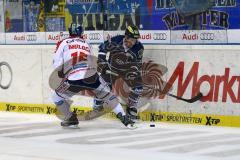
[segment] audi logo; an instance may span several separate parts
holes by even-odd
[[[201,33],[200,35],[200,39],[203,40],[214,40],[215,36],[214,33]]]
[[[88,36],[89,40],[100,40],[101,38],[101,37],[100,33],[90,33]]]
[[[26,40],[29,41],[36,41],[37,40],[37,36],[35,35],[26,35]]]
[[[0,88],[4,89],[8,89],[10,86],[12,82],[12,70],[10,66],[7,62],[0,62]],[[3,77],[3,72],[4,74],[5,77]]]
[[[167,38],[167,34],[165,33],[154,33],[153,35],[153,39],[156,40],[166,40]]]

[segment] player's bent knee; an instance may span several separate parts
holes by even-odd
[[[52,94],[52,100],[55,104],[56,105],[61,104],[59,103],[63,103],[64,98],[60,96],[55,92]]]
[[[54,101],[54,104],[57,106],[63,105],[64,101],[65,100],[61,100],[59,101]]]
[[[109,108],[110,106],[112,110],[113,109],[119,104],[119,102],[116,96],[115,96],[111,91],[105,99],[106,104]]]

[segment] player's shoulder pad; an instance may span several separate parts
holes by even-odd
[[[144,48],[141,42],[137,41],[137,43],[129,50],[133,51],[131,52],[134,53],[140,61],[141,58],[142,60]]]
[[[66,39],[62,39],[64,40],[59,40],[56,45],[55,52],[54,52],[55,54],[58,49],[59,49],[60,45],[61,45],[65,42],[62,42]]]
[[[111,42],[114,42],[118,44],[123,41],[123,40],[125,36],[123,35],[119,35],[115,36],[111,38]]]
[[[69,42],[73,41],[73,38],[66,38],[62,40],[61,41],[60,45],[63,44],[69,43]]]
[[[106,53],[108,49],[107,49],[109,45],[113,43],[116,44],[121,44],[123,41],[124,36],[122,35],[118,35],[111,38],[112,39],[106,40],[103,44],[102,42],[99,46],[99,52],[103,52]]]
[[[68,37],[68,38],[63,39],[57,42],[56,48],[55,52],[58,50],[61,45],[62,47],[68,44],[69,43],[74,42],[75,38]],[[85,43],[85,42],[84,41],[84,43]]]
[[[143,44],[139,41],[137,41],[136,45],[138,49],[139,47],[139,50],[144,50],[144,48]]]
[[[136,53],[139,52],[143,52],[144,50],[144,48],[141,42],[137,41],[137,42],[131,49],[132,51]]]

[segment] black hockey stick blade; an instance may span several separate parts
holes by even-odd
[[[203,97],[203,95],[200,91],[198,94],[190,99],[186,99],[181,97],[179,97],[170,93],[166,94],[177,99],[180,100],[190,103],[193,103],[199,100]]]

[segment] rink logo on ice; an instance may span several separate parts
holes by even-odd
[[[220,119],[215,119],[211,117],[206,116],[206,121],[207,119],[206,125],[212,126],[210,125],[216,125],[220,123]]]

